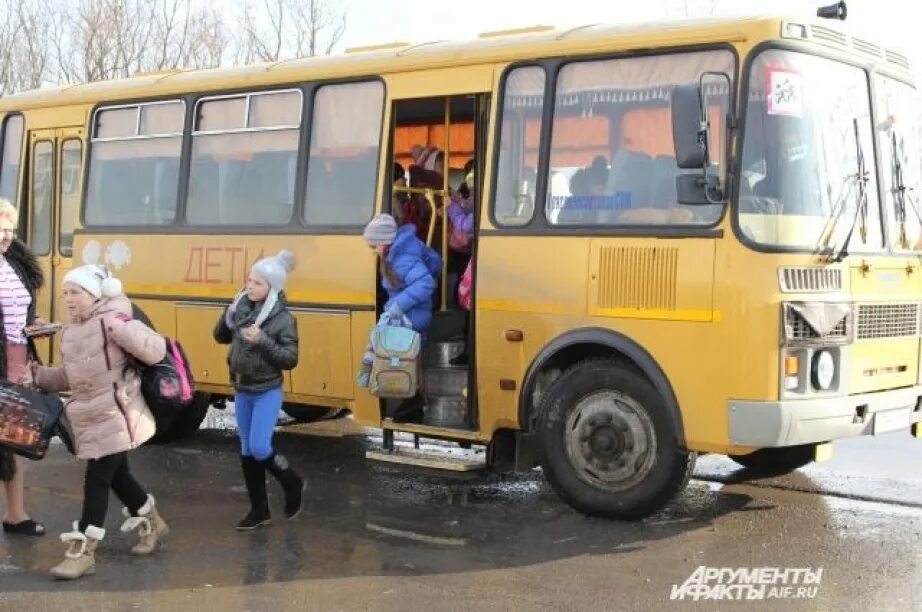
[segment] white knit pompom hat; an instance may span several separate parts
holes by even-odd
[[[262,258],[252,266],[251,271],[256,273],[269,284],[270,290],[266,299],[254,323],[258,327],[263,323],[272,311],[278,301],[278,294],[285,289],[288,275],[294,268],[296,264],[295,254],[291,250],[284,249],[275,256]],[[232,316],[241,298],[247,293],[244,289],[236,296],[228,310],[228,324],[231,324]]]
[[[98,300],[104,297],[112,297],[122,294],[122,284],[120,280],[112,276],[105,267],[89,264],[72,269],[65,275],[63,282],[77,285]]]

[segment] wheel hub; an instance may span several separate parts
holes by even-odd
[[[618,491],[628,489],[643,480],[652,468],[656,452],[655,433],[651,419],[645,409],[632,398],[616,391],[608,390],[590,395],[581,400],[569,414],[567,422],[567,453],[580,478],[589,484],[610,491]]]
[[[611,426],[604,425],[596,428],[590,435],[589,445],[594,455],[610,461],[615,459],[622,454],[625,448],[625,440],[623,434]]]

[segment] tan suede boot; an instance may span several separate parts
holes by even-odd
[[[51,575],[57,579],[72,580],[95,573],[95,551],[100,541],[104,538],[105,530],[91,525],[87,527],[85,534],[79,531],[78,522],[73,522],[73,532],[61,534],[61,540],[68,544],[68,549],[65,553],[65,559],[50,570]]]
[[[121,528],[121,532],[128,532],[137,529],[139,534],[139,541],[131,550],[132,554],[139,555],[149,555],[155,551],[161,539],[169,533],[169,528],[167,524],[159,514],[154,497],[148,494],[147,501],[138,511],[138,516],[132,516],[128,508],[123,508],[123,514],[127,518]]]

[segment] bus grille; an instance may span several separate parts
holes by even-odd
[[[812,293],[842,291],[842,270],[833,268],[787,267],[780,270],[780,282],[782,291],[796,293]]]
[[[828,334],[821,336],[812,328],[802,316],[792,310],[788,312],[790,331],[790,340],[799,341],[846,339],[848,338],[848,322],[849,316],[843,317],[836,326]]]
[[[860,340],[905,337],[918,335],[919,329],[919,304],[910,303],[906,304],[859,304],[858,309],[858,321],[857,336]]]
[[[675,310],[677,297],[678,249],[673,247],[603,247],[600,251],[600,261],[598,293],[598,305],[603,308],[619,308]]]

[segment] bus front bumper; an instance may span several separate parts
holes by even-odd
[[[779,447],[826,442],[842,438],[880,434],[909,429],[912,424],[922,422],[922,385],[906,388],[842,397],[760,402],[731,400],[728,404],[728,415],[730,442],[733,446]]]

